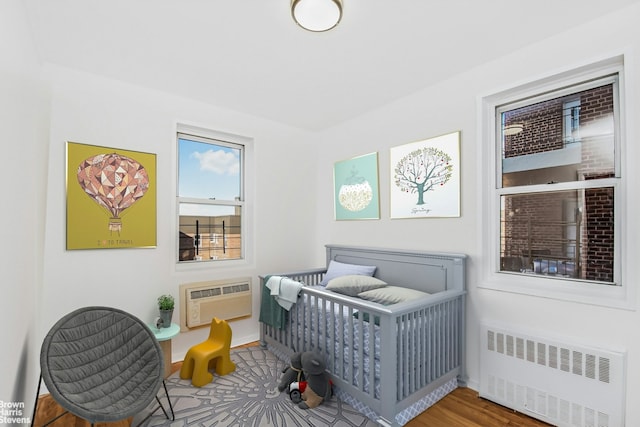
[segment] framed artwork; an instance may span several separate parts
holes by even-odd
[[[390,153],[390,168],[392,181],[390,185],[390,218],[460,217],[460,156],[459,152],[460,138],[460,131],[391,148]]]
[[[350,220],[379,219],[380,215],[379,210],[378,156],[377,152],[334,163],[334,196],[335,220]]]
[[[66,187],[67,185],[66,226],[66,250],[85,249],[98,249],[156,247],[156,155],[154,154],[67,142]]]

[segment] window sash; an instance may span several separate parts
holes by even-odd
[[[509,101],[495,105],[495,117],[493,121],[495,132],[495,152],[494,156],[496,160],[495,177],[495,188],[503,188],[503,183],[502,178],[503,172],[504,124],[502,120],[503,113],[542,102],[564,97],[570,98],[574,94],[610,84],[613,86],[613,105],[614,113],[613,122],[614,144],[613,148],[614,156],[614,169],[616,177],[620,177],[620,125],[619,121],[620,113],[619,88],[619,71],[604,76],[591,79],[587,79],[587,81],[575,83],[558,88],[546,90],[542,94],[538,94]]]
[[[243,225],[244,219],[242,209],[237,206],[219,205],[197,205],[217,208],[222,207],[227,207],[232,209],[225,212],[203,212],[199,215],[179,214],[179,247],[178,262],[211,260],[211,261],[234,260],[244,259],[244,247],[243,242],[245,234]]]
[[[615,285],[616,244],[618,240],[616,227],[611,226],[617,214],[616,208],[615,185],[604,186],[590,187],[578,190],[572,189],[559,191],[555,189],[542,192],[524,192],[502,195],[500,201],[500,273],[515,273],[552,276],[564,280],[574,280],[586,283],[598,283],[604,285]],[[598,210],[589,209],[595,203],[599,206]],[[602,203],[603,198],[614,203]],[[531,215],[532,209],[538,215]]]
[[[219,146],[239,151],[239,189],[238,193],[239,201],[244,201],[245,199],[244,171],[245,165],[245,147],[243,144],[226,141],[212,137],[206,137],[185,133],[178,132],[176,140],[178,143],[178,184],[176,187],[177,196],[180,201],[189,202],[192,200],[198,200],[202,203],[215,202],[225,202],[230,201],[235,204],[238,200],[231,199],[227,200],[223,199],[212,199],[188,197],[180,196],[179,173],[180,154],[179,151],[179,140],[183,139],[206,144],[213,146]]]

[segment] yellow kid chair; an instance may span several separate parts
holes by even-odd
[[[214,318],[211,323],[209,336],[208,339],[190,348],[187,353],[183,362],[180,372],[180,378],[185,379],[192,378],[192,386],[201,387],[209,383],[213,380],[213,376],[209,370],[215,368],[215,373],[221,376],[228,374],[235,370],[235,365],[230,358],[230,347],[232,334],[232,330],[226,321]]]

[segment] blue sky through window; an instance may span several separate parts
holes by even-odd
[[[205,143],[182,138],[179,138],[179,171],[179,186],[178,193],[179,197],[187,197],[222,200],[233,200],[240,196],[240,150],[220,145]]]

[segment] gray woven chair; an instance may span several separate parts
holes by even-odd
[[[88,421],[93,425],[97,422],[109,422],[125,419],[141,413],[155,399],[158,405],[146,418],[161,408],[167,418],[170,418],[157,395],[162,384],[174,420],[175,418],[163,377],[164,369],[162,350],[150,329],[138,318],[121,310],[107,307],[85,307],[72,312],[60,319],[51,329],[45,338],[41,350],[40,359],[41,371],[32,422],[35,418],[40,385],[43,380],[52,397],[66,411],[43,425],[50,424],[69,412]]]

